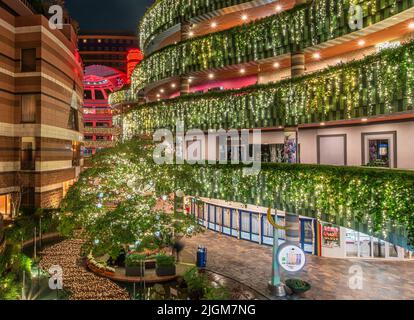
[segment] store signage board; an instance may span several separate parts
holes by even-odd
[[[326,223],[322,225],[322,230],[323,246],[331,248],[336,247],[340,247],[340,228],[341,227]]]
[[[306,256],[303,250],[297,246],[285,244],[281,246],[278,252],[277,256],[279,264],[284,270],[288,272],[295,273],[301,271],[304,267],[306,263]]]

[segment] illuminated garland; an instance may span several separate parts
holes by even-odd
[[[140,133],[151,133],[160,128],[174,128],[177,120],[183,120],[187,128],[212,129],[230,129],[275,127],[375,116],[413,110],[414,94],[414,42],[410,42],[398,48],[386,50],[358,61],[327,68],[322,71],[298,78],[284,80],[277,83],[248,87],[239,90],[210,93],[202,95],[191,95],[161,102],[150,103],[129,111],[123,117],[124,138],[128,138]]]
[[[377,169],[312,165],[270,164],[263,164],[259,175],[244,175],[242,169],[234,165],[208,166],[202,167],[194,166],[188,177],[195,179],[199,188],[192,190],[190,194],[209,198],[275,208],[309,217],[373,235],[397,245],[414,251],[414,173],[407,171],[393,171]]]
[[[310,3],[273,16],[227,30],[211,34],[169,46],[146,57],[143,61],[135,70],[132,77],[132,91],[136,92],[155,82],[172,77],[198,71],[214,69],[250,61],[256,61],[277,56],[326,42],[353,32],[348,25],[350,3],[362,4],[364,12],[364,28],[414,6],[414,2],[410,0],[386,0],[380,1],[368,0],[315,0]]]
[[[228,7],[252,1],[253,0],[157,0],[146,12],[141,21],[138,30],[141,48],[145,48],[148,41],[159,33],[164,31],[183,21],[188,21],[192,18],[217,10]]]

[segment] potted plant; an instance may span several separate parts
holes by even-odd
[[[125,264],[126,276],[133,277],[140,277],[144,276],[145,270],[145,263],[146,255],[134,253],[131,254],[130,254],[126,257]]]
[[[156,256],[156,272],[157,276],[174,276],[176,273],[175,257],[173,256],[169,256],[162,254],[160,254]]]
[[[286,286],[288,286],[293,292],[297,294],[304,293],[310,290],[311,289],[311,285],[307,282],[299,279],[290,279],[286,280]]]

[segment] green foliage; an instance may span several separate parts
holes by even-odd
[[[142,264],[147,258],[148,257],[144,254],[132,253],[128,255],[127,256],[125,262],[126,266],[131,267],[140,267]]]
[[[195,267],[186,271],[183,277],[186,284],[187,284],[189,296],[192,297],[196,297],[200,299],[209,300],[229,300],[230,296],[228,289],[222,286],[213,286],[208,279],[207,275],[199,273],[198,269]]]
[[[100,252],[105,252],[116,258],[122,249],[131,244],[139,243],[138,250],[147,249],[151,250],[170,245],[172,240],[172,234],[190,235],[199,228],[194,218],[180,213],[167,213],[156,209],[156,205],[162,195],[170,194],[176,191],[176,182],[185,179],[187,166],[179,166],[157,165],[152,158],[154,145],[150,142],[137,139],[117,146],[110,150],[101,153],[92,159],[94,166],[81,174],[79,180],[69,191],[62,204],[59,230],[65,235],[71,235],[80,229],[85,240],[87,248],[95,253]],[[191,187],[191,180],[186,187]]]
[[[202,197],[232,201],[265,207],[270,207],[314,218],[373,235],[402,247],[414,249],[414,173],[410,171],[368,168],[362,167],[344,167],[313,165],[262,164],[261,172],[256,175],[244,175],[243,167],[234,165],[220,166],[209,166],[195,167],[189,175],[193,177],[202,188],[195,190],[192,194]]]
[[[157,266],[162,267],[166,267],[173,266],[175,263],[175,258],[174,256],[170,256],[163,254],[158,254],[156,257],[156,262]]]
[[[151,83],[197,71],[209,70],[251,61],[257,61],[305,49],[348,34],[354,31],[349,27],[348,22],[350,3],[361,4],[364,12],[364,28],[390,17],[413,6],[413,1],[401,2],[397,0],[378,1],[374,0],[315,0],[306,5],[295,7],[290,10],[219,32],[192,39],[169,46],[148,56],[136,67],[133,77],[132,86],[135,93]],[[149,37],[143,29],[149,29],[143,26],[156,26],[159,20],[171,19],[174,8],[178,10],[182,9],[175,0],[164,0],[167,10],[158,16],[153,16],[151,11],[144,17],[141,32],[142,37]]]
[[[307,282],[300,279],[290,279],[286,280],[286,285],[290,288],[295,292],[298,293],[302,293],[310,290],[311,289],[311,285]]]
[[[235,90],[229,90],[198,95],[189,95],[161,102],[155,102],[136,107],[123,115],[124,137],[131,138],[137,134],[151,133],[160,128],[175,128],[177,121],[183,121],[187,129],[195,128],[204,130],[213,129],[236,129],[261,128],[296,125],[336,120],[353,119],[413,110],[414,106],[414,63],[414,43],[412,41],[398,48],[386,50],[376,54],[368,56],[361,60],[330,67],[324,70],[300,77],[263,85],[258,85]]]

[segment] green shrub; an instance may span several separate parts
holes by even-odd
[[[157,266],[161,267],[161,266],[165,267],[172,266],[175,264],[175,257],[173,256],[169,256],[162,254],[160,254],[156,256],[156,260]]]
[[[147,257],[143,254],[132,253],[127,256],[125,262],[126,266],[131,267],[138,267],[142,265],[143,261],[145,261]]]

